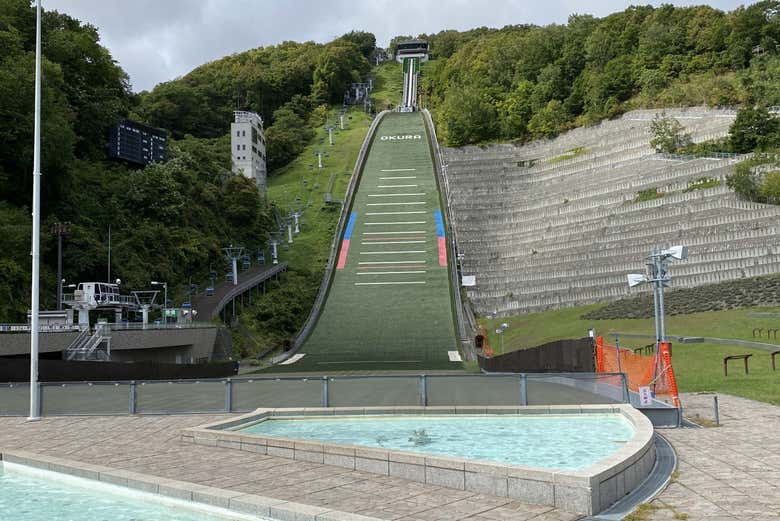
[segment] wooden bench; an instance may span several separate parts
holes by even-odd
[[[776,361],[775,359],[776,355],[780,354],[780,350],[779,350],[771,353],[772,368],[774,372],[775,369],[776,371]]]
[[[748,367],[748,360],[753,354],[744,354],[742,355],[732,355],[724,357],[723,361],[724,371],[724,376],[728,376],[728,361],[738,359],[743,359],[744,363],[745,374],[749,374]]]

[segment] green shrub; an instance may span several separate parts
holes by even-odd
[[[661,192],[656,188],[649,188],[638,192],[633,202],[636,203],[652,200],[659,198],[664,197],[665,193]]]

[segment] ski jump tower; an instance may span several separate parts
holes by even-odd
[[[404,73],[403,86],[403,94],[402,103],[400,109],[401,112],[411,112],[417,110],[417,94],[420,63],[428,59],[428,42],[421,40],[409,40],[398,44],[396,52],[396,60],[402,64]]]

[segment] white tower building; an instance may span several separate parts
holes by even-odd
[[[262,194],[266,194],[266,177],[267,173],[266,162],[266,144],[263,127],[263,121],[257,113],[242,111],[234,111],[234,121],[231,126],[232,171],[254,180]]]

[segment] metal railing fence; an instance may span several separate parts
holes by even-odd
[[[564,405],[630,403],[630,396],[624,375],[619,373],[559,373],[437,375],[371,375],[284,377],[267,376],[195,380],[40,383],[41,416],[91,415],[170,414],[246,412],[259,408],[298,407],[439,406],[487,406]],[[23,416],[29,414],[29,383],[0,383],[0,416]]]

